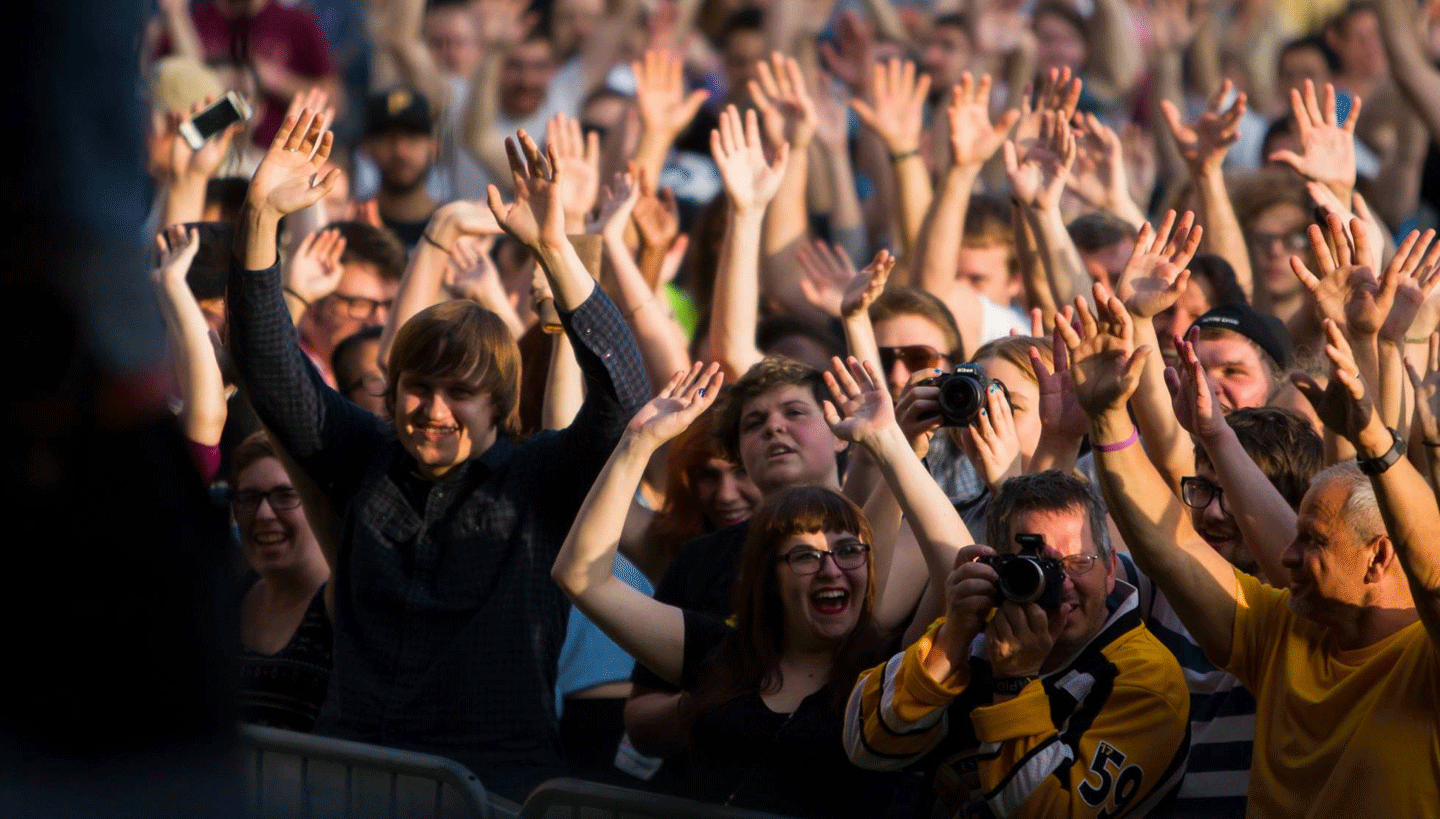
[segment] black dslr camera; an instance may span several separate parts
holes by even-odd
[[[971,424],[986,404],[987,391],[992,384],[997,384],[1008,398],[1008,392],[1002,382],[988,377],[980,366],[968,363],[959,365],[952,371],[921,382],[920,385],[937,387],[939,391],[938,399],[943,427],[963,427]]]
[[[1061,560],[1043,556],[1044,536],[1034,534],[1017,534],[1016,540],[1020,547],[1019,553],[982,556],[977,561],[993,567],[997,574],[997,605],[1007,600],[1023,604],[1035,602],[1043,609],[1053,612],[1059,609],[1065,574]]]

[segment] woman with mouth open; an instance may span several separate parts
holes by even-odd
[[[735,587],[733,618],[728,623],[659,602],[636,591],[614,576],[611,569],[631,498],[653,453],[685,430],[715,400],[723,380],[716,364],[679,373],[634,417],[579,512],[551,573],[578,608],[639,662],[684,689],[676,717],[688,726],[691,782],[687,795],[705,801],[798,816],[883,816],[897,779],[851,767],[842,746],[843,706],[858,673],[884,654],[880,629],[873,616],[877,592],[869,525],[860,509],[838,493],[822,487],[793,487],[768,496],[753,513]]]

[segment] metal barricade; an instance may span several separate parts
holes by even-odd
[[[263,819],[496,819],[515,815],[511,810],[495,810],[504,803],[490,796],[478,778],[463,765],[443,757],[320,736],[252,725],[242,725],[238,734],[246,768],[248,814]]]
[[[772,814],[730,808],[641,791],[573,779],[560,778],[546,781],[529,796],[519,813],[520,819],[785,819]]]

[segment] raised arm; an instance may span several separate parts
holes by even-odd
[[[206,142],[198,150],[193,148],[178,134],[172,139],[161,221],[162,227],[178,224],[202,221],[207,185],[215,177],[226,158],[234,135],[241,130],[242,125],[237,123]],[[209,105],[214,102],[214,97],[207,97],[204,102],[195,104],[190,112],[192,117]],[[178,129],[180,117],[171,117],[166,126],[172,130]]]
[[[1110,212],[1137,229],[1146,221],[1144,213],[1132,198],[1122,139],[1117,133],[1093,114],[1085,113],[1076,115],[1077,159],[1072,171],[1071,189],[1091,206]]]
[[[227,415],[223,379],[205,318],[185,278],[199,248],[198,230],[172,226],[156,238],[160,259],[153,278],[175,361],[182,403],[181,426],[188,440],[204,446],[218,446]]]
[[[1091,438],[1099,481],[1109,512],[1138,566],[1163,590],[1188,630],[1217,665],[1223,665],[1230,655],[1237,589],[1233,567],[1195,533],[1180,502],[1137,444],[1138,435],[1125,406],[1140,384],[1146,351],[1135,349],[1133,324],[1121,301],[1097,284],[1094,288],[1097,313],[1082,300],[1075,301],[1080,324],[1079,331],[1062,322],[1057,325],[1066,342],[1077,400],[1091,420]]]
[[[933,193],[928,169],[920,148],[924,106],[930,87],[929,74],[917,74],[915,63],[892,58],[888,63],[873,65],[872,100],[852,99],[851,106],[861,121],[883,141],[889,153],[892,169],[898,186],[900,243],[903,250],[914,246]]]
[[[449,107],[450,101],[449,87],[431,52],[422,39],[422,28],[426,7],[425,0],[389,0],[381,30],[376,33],[404,83],[420,91],[430,102],[436,112]]]
[[[1075,140],[1065,119],[1055,112],[1047,110],[1040,117],[1040,135],[1024,150],[1014,141],[1006,141],[1004,148],[1005,164],[1013,195],[1034,238],[1034,247],[1056,306],[1067,303],[1077,296],[1085,295],[1090,278],[1070,237],[1060,209],[1060,201],[1068,174],[1076,156]],[[1047,325],[1054,320],[1053,311],[1048,309],[1043,318]]]
[[[1293,88],[1290,93],[1291,106],[1301,143],[1301,154],[1285,149],[1273,152],[1267,160],[1287,164],[1303,177],[1325,184],[1343,202],[1349,202],[1356,182],[1356,164],[1353,134],[1361,112],[1362,99],[1352,96],[1350,109],[1344,124],[1339,125],[1334,85],[1326,83],[1323,93],[1323,101],[1317,98],[1315,85],[1307,78],[1303,92]]]
[[[500,226],[490,209],[473,202],[456,200],[441,207],[435,212],[410,257],[381,337],[379,353],[382,368],[388,363],[390,349],[400,328],[421,311],[448,298],[442,287],[454,247],[462,237],[494,236],[500,232]]]
[[[553,297],[543,273],[537,268],[532,276],[531,297],[534,310],[551,341],[551,350],[541,414],[541,429],[563,429],[571,424],[583,403],[583,374],[575,357],[574,349],[565,333],[555,310]]]
[[[1144,71],[1145,63],[1139,40],[1131,24],[1128,4],[1121,0],[1095,0],[1093,13],[1089,21],[1090,41],[1089,56],[1094,72],[1103,78],[1106,92],[1114,98],[1125,97],[1133,89]]]
[[[816,112],[816,137],[817,153],[823,165],[823,179],[829,194],[828,226],[831,237],[835,243],[844,247],[847,255],[855,263],[868,256],[869,240],[856,184],[850,149],[848,107],[849,98],[842,84],[829,75],[821,73],[817,75],[811,96]]]
[[[679,685],[684,653],[684,624],[682,611],[645,595],[614,576],[613,566],[630,503],[651,457],[659,447],[680,433],[715,400],[724,379],[715,363],[703,370],[698,362],[687,372],[677,373],[662,391],[635,416],[583,502],[552,568],[552,576],[580,610],[639,663],[670,682]]]
[[[1234,431],[1225,420],[1217,398],[1193,347],[1199,332],[1197,327],[1189,340],[1176,339],[1176,348],[1180,355],[1180,367],[1166,370],[1166,379],[1173,397],[1175,413],[1181,425],[1202,446],[1214,469],[1228,510],[1264,579],[1279,588],[1289,587],[1290,574],[1281,559],[1284,550],[1294,539],[1296,532],[1296,513],[1244,449]]]
[[[282,217],[314,204],[327,194],[341,171],[324,169],[333,140],[320,115],[307,109],[287,117],[253,175],[236,229],[235,255],[227,290],[229,346],[247,396],[263,423],[328,494],[353,483],[383,435],[374,416],[329,389],[301,351],[284,301],[276,247],[277,226]]]
[[[1407,0],[1378,0],[1375,7],[1380,18],[1380,34],[1388,57],[1391,77],[1426,124],[1432,139],[1440,139],[1440,73],[1425,52],[1414,25],[1416,12],[1415,5]]]
[[[1370,477],[1389,538],[1402,567],[1417,611],[1433,644],[1440,647],[1440,510],[1425,479],[1408,460],[1402,457],[1379,474]],[[1327,426],[1353,443],[1359,459],[1377,459],[1399,444],[1370,399],[1367,384],[1361,377],[1348,341],[1333,322],[1325,322],[1327,340],[1326,353],[1331,363],[1330,383],[1323,389],[1308,375],[1296,375],[1293,380]]]
[[[314,231],[306,235],[282,263],[283,290],[292,323],[297,325],[310,307],[334,292],[343,274],[341,259],[347,242],[338,229],[333,228]]]
[[[633,162],[653,179],[658,179],[673,142],[694,118],[710,94],[702,89],[686,94],[682,61],[676,55],[662,51],[650,50],[631,64],[636,84],[636,103],[642,127]]]
[[[993,123],[988,112],[991,87],[990,75],[982,75],[977,82],[966,71],[960,85],[953,88],[946,113],[949,127],[951,164],[941,181],[937,194],[932,201],[917,239],[914,262],[919,286],[944,301],[955,315],[966,350],[975,350],[980,343],[979,333],[982,321],[979,295],[968,281],[956,277],[968,204],[981,170],[1000,148],[1009,130],[1019,118],[1019,111],[1007,111]]]
[[[758,119],[753,111],[747,112],[743,120],[735,106],[730,106],[721,114],[719,127],[711,133],[711,149],[725,186],[730,206],[729,217],[721,249],[715,284],[710,331],[711,352],[728,376],[737,377],[762,358],[755,342],[755,328],[758,323],[760,234],[766,207],[779,189],[789,158],[789,144],[781,143],[773,163],[767,162],[761,141]]]
[[[683,341],[683,334],[665,308],[661,298],[648,284],[625,243],[625,231],[639,197],[639,187],[632,173],[618,174],[603,194],[599,218],[591,229],[600,233],[606,258],[614,275],[614,288],[617,305],[625,316],[638,343],[652,384],[665,384],[666,374],[689,368],[689,356]]]
[[[1188,211],[1177,222],[1175,211],[1168,211],[1157,231],[1144,224],[1137,237],[1135,248],[1118,282],[1117,291],[1133,321],[1136,345],[1147,349],[1141,381],[1131,402],[1146,453],[1177,497],[1181,479],[1194,473],[1193,444],[1180,429],[1166,384],[1165,366],[1152,318],[1175,304],[1188,283],[1189,271],[1185,268],[1202,240],[1202,229],[1194,224],[1194,214]]]
[[[461,236],[455,241],[450,254],[451,263],[449,267],[445,289],[451,297],[471,300],[500,317],[517,341],[523,336],[527,328],[510,299],[497,267],[490,255],[495,242],[495,235]],[[560,327],[558,319],[553,317],[553,307],[548,318],[540,319],[548,327]],[[532,286],[532,303],[538,303],[539,298]],[[553,305],[553,298],[546,285],[545,293]],[[539,315],[539,311],[531,310],[531,317]]]
[[[1205,231],[1203,248],[1224,258],[1235,271],[1237,282],[1248,298],[1253,295],[1254,285],[1247,244],[1227,191],[1222,166],[1228,147],[1237,141],[1239,124],[1246,110],[1246,95],[1240,92],[1228,108],[1221,107],[1233,88],[1227,79],[1210,99],[1204,112],[1193,123],[1184,122],[1177,107],[1167,99],[1159,104],[1173,139],[1195,185],[1200,208],[1198,223]]]

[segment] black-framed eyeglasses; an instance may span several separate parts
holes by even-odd
[[[870,547],[857,541],[840,545],[833,550],[822,550],[810,548],[796,549],[779,557],[778,562],[788,563],[793,573],[803,576],[812,575],[819,572],[826,557],[832,558],[839,570],[851,570],[861,568],[867,563]]]
[[[366,297],[352,296],[336,292],[329,295],[346,315],[353,319],[367,320],[373,317],[380,308],[390,309],[393,303],[393,299],[377,300]]]
[[[1282,233],[1271,233],[1259,231],[1252,231],[1247,234],[1247,240],[1255,250],[1264,250],[1273,247],[1275,243],[1279,242],[1284,250],[1295,252],[1302,251],[1309,247],[1308,235],[1305,230],[1296,230]]]
[[[897,360],[903,363],[907,370],[914,372],[924,369],[939,367],[944,357],[942,353],[927,345],[908,345],[891,347],[879,347],[878,352],[882,371],[890,372]]]
[[[1221,510],[1227,515],[1231,514],[1222,488],[1205,478],[1194,476],[1182,477],[1181,486],[1181,499],[1190,508],[1205,509],[1218,496]]]
[[[249,489],[232,492],[232,501],[236,510],[247,513],[252,513],[258,510],[261,500],[267,500],[272,510],[279,511],[294,509],[300,505],[300,496],[292,486],[286,485],[278,485],[267,491]]]

